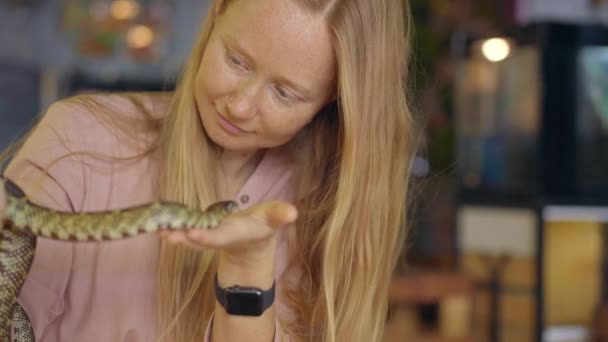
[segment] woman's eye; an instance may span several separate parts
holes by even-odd
[[[234,55],[230,54],[228,54],[228,57],[229,63],[237,67],[244,67],[244,63],[239,58]]]
[[[277,95],[279,96],[281,100],[289,102],[293,102],[295,98],[291,93],[280,87],[277,87],[276,90]]]
[[[279,95],[280,96],[284,98],[288,98],[289,96],[289,95],[285,90],[281,88],[277,88],[277,91]]]

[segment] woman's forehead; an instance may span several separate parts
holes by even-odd
[[[333,78],[335,70],[334,48],[324,19],[307,11],[290,0],[257,0],[255,1],[237,1],[230,5],[218,19],[217,26],[218,34],[227,47],[233,49],[251,59],[250,63],[256,63],[255,67],[266,69],[271,69],[286,78],[305,80],[310,83],[325,82],[328,77]]]

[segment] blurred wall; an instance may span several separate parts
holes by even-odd
[[[172,7],[171,24],[171,39],[167,53],[158,72],[142,72],[129,61],[124,58],[112,58],[105,60],[93,60],[81,57],[69,37],[61,30],[62,0],[33,0],[25,2],[0,2],[0,150],[7,146],[9,142],[21,135],[30,125],[35,116],[46,109],[49,104],[64,95],[61,90],[67,78],[77,71],[92,71],[103,77],[120,78],[136,82],[146,77],[157,79],[174,76],[178,73],[189,53],[197,32],[211,0],[179,0],[169,1]]]
[[[518,0],[517,7],[517,15],[519,22],[524,23],[550,21],[569,23],[597,23],[608,24],[608,2],[600,0],[596,1],[590,0]]]

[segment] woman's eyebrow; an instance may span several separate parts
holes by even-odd
[[[235,50],[241,55],[249,62],[255,64],[254,60],[251,56],[237,41],[237,40],[232,37],[227,36],[223,38],[224,42],[224,45],[228,45],[230,48]]]
[[[278,76],[274,78],[277,82],[285,84],[299,94],[302,100],[307,100],[312,98],[313,92],[300,85],[295,81],[283,76]],[[248,63],[255,65],[255,60],[247,50],[242,46],[238,42],[234,37],[228,36],[223,37],[224,44],[229,46],[229,48],[234,50],[245,58]]]
[[[298,93],[301,98],[302,96],[302,100],[307,100],[311,98],[312,96],[311,91],[308,90],[294,82],[284,77],[278,77],[276,78],[279,83],[283,83],[287,85],[288,87],[293,89]]]

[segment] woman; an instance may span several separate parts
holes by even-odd
[[[60,101],[51,106],[4,173],[26,191],[31,200],[49,207],[77,212],[123,208],[159,199],[177,201],[200,209],[220,199],[237,199],[243,210],[226,218],[216,230],[162,233],[115,242],[75,244],[39,239],[34,263],[19,299],[32,321],[38,341],[149,341],[159,339],[170,341],[282,341],[380,341],[386,316],[389,281],[404,238],[405,195],[416,133],[406,101],[409,11],[402,0],[215,0],[174,94],[120,94],[79,97]],[[238,312],[248,299],[236,296],[237,307],[215,295],[216,277],[220,290],[234,284],[270,291],[276,281],[275,298],[265,291],[265,304],[249,313]]]

